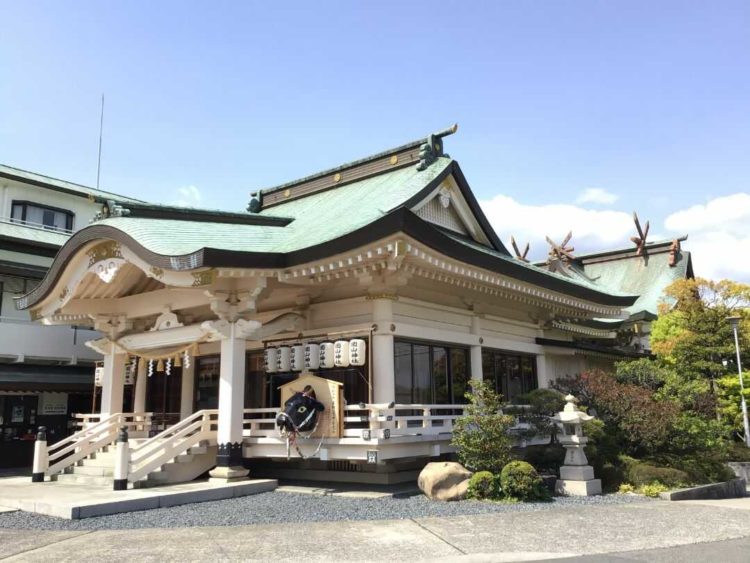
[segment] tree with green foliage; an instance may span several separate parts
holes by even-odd
[[[488,381],[470,381],[471,391],[466,394],[468,404],[463,414],[455,421],[451,443],[456,449],[459,461],[471,471],[488,471],[494,474],[499,474],[503,467],[512,459],[511,451],[514,441],[509,432],[515,422],[514,416],[502,414],[502,397],[494,391],[493,387]]]
[[[678,280],[665,289],[666,302],[661,305],[659,318],[652,323],[650,342],[657,359],[653,369],[663,381],[658,389],[658,394],[665,399],[676,401],[687,411],[704,418],[721,417],[736,432],[741,431],[740,399],[735,350],[734,335],[726,317],[737,315],[741,317],[739,332],[742,360],[746,365],[750,359],[750,285],[725,280],[716,281],[697,279]],[[701,424],[697,421],[685,421],[685,427],[695,429]],[[750,390],[746,387],[746,400],[750,400]]]

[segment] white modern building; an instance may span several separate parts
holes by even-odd
[[[94,362],[102,359],[96,352],[85,346],[86,341],[96,337],[96,333],[88,328],[74,325],[48,326],[32,322],[28,311],[18,310],[13,300],[31,291],[39,284],[60,248],[67,242],[72,233],[88,225],[107,199],[119,196],[0,164],[0,466],[29,465],[33,437],[39,425],[48,426],[51,440],[58,439],[69,434],[70,416],[73,412],[89,411],[92,407],[93,371]]]

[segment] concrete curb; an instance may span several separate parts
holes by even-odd
[[[746,481],[742,478],[737,478],[729,481],[671,491],[659,494],[661,499],[670,501],[693,500],[718,499],[737,498],[746,497]]]

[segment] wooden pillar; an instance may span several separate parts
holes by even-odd
[[[146,411],[147,374],[146,369],[139,371],[136,375],[135,387],[134,392],[133,412],[138,413],[142,413]]]
[[[246,345],[245,339],[238,337],[238,330],[235,322],[231,322],[226,325],[220,345],[220,362],[219,407],[217,437],[218,446],[217,467],[210,472],[211,477],[223,481],[245,478],[249,472],[242,465],[242,439],[244,408],[244,396]]]
[[[377,326],[377,330],[373,335],[372,373],[373,377],[373,399],[375,403],[388,403],[395,400],[395,379],[394,338],[390,328],[393,321],[393,296],[373,298],[373,321]]]
[[[472,344],[470,348],[470,359],[471,379],[477,381],[483,381],[482,350],[482,344],[483,340],[481,334],[481,318],[475,315],[472,317],[471,330],[471,334],[477,336],[478,340],[477,344]]]
[[[104,355],[104,374],[102,386],[101,408],[100,411],[102,419],[116,413],[121,413],[123,408],[124,380],[127,358],[127,354],[119,352],[115,343],[110,343],[108,353]]]
[[[182,371],[181,392],[180,413],[180,419],[182,420],[193,414],[194,404],[195,365],[198,358],[190,358],[189,367],[186,367],[183,362]]]
[[[550,375],[548,371],[547,359],[544,354],[540,354],[536,356],[536,365],[538,388],[548,388],[551,382]]]

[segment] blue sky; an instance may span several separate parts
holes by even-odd
[[[446,141],[503,240],[530,240],[534,257],[545,255],[544,234],[560,239],[572,228],[574,246],[583,251],[630,244],[632,210],[651,222],[652,238],[670,238],[688,232],[697,274],[750,281],[750,191],[750,2],[636,1],[358,2],[20,2],[0,0],[3,27],[0,51],[0,162],[89,185],[95,184],[100,95],[106,94],[101,187],[140,198],[243,210],[251,189],[273,185],[413,140],[458,121],[460,130]]]

